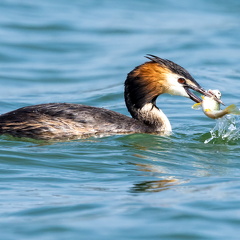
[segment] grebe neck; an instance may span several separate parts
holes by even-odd
[[[136,116],[135,118],[143,122],[150,127],[155,129],[155,131],[164,133],[165,134],[170,133],[172,130],[171,125],[169,120],[162,110],[158,108],[155,104],[151,103],[147,103],[140,109],[138,109],[135,115]]]
[[[172,131],[171,125],[166,115],[156,105],[156,100],[162,90],[162,86],[157,86],[150,81],[143,81],[139,75],[135,77],[135,73],[138,68],[129,73],[127,78],[125,82],[125,90],[124,94],[126,106],[132,117],[142,122],[148,126],[149,131],[156,132],[161,132],[166,134]]]

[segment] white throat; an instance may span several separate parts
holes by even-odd
[[[158,131],[164,134],[169,134],[173,131],[172,130],[170,122],[167,117],[163,112],[162,110],[157,108],[156,106],[151,103],[147,103],[139,110],[139,114],[141,117],[141,118],[146,120],[146,118],[149,122],[157,127],[156,131]]]

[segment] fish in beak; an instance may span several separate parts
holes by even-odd
[[[215,101],[216,100],[219,103],[224,105],[224,103],[213,94],[212,93],[207,91],[201,87],[197,84],[198,85],[194,84],[196,85],[185,84],[184,88],[188,95],[190,99],[191,99],[197,103],[201,103],[202,101],[202,99],[197,96],[191,91],[189,90],[191,89],[204,95],[208,97],[213,97]]]

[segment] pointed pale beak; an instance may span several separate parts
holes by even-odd
[[[214,97],[214,100],[218,102],[219,103],[224,105],[224,103],[214,95],[208,92],[204,89],[199,86],[192,85],[186,84],[184,87],[185,90],[189,96],[189,98],[198,103],[202,102],[202,99],[201,99],[192,92],[189,90],[191,89],[204,95],[208,97]]]

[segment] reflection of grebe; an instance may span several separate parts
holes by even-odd
[[[152,55],[146,57],[151,60],[137,67],[129,73],[125,82],[125,99],[128,110],[133,118],[128,117],[119,113],[110,110],[77,104],[59,103],[53,103],[28,106],[0,115],[0,134],[7,134],[18,137],[26,137],[47,140],[59,140],[81,138],[95,135],[125,133],[153,133],[166,134],[171,132],[171,126],[169,121],[165,114],[156,106],[156,100],[159,95],[165,93],[187,97],[189,97],[196,102],[202,101],[188,89],[192,89],[205,95],[209,95],[193,78],[185,69],[174,63],[168,60],[162,59]]]

